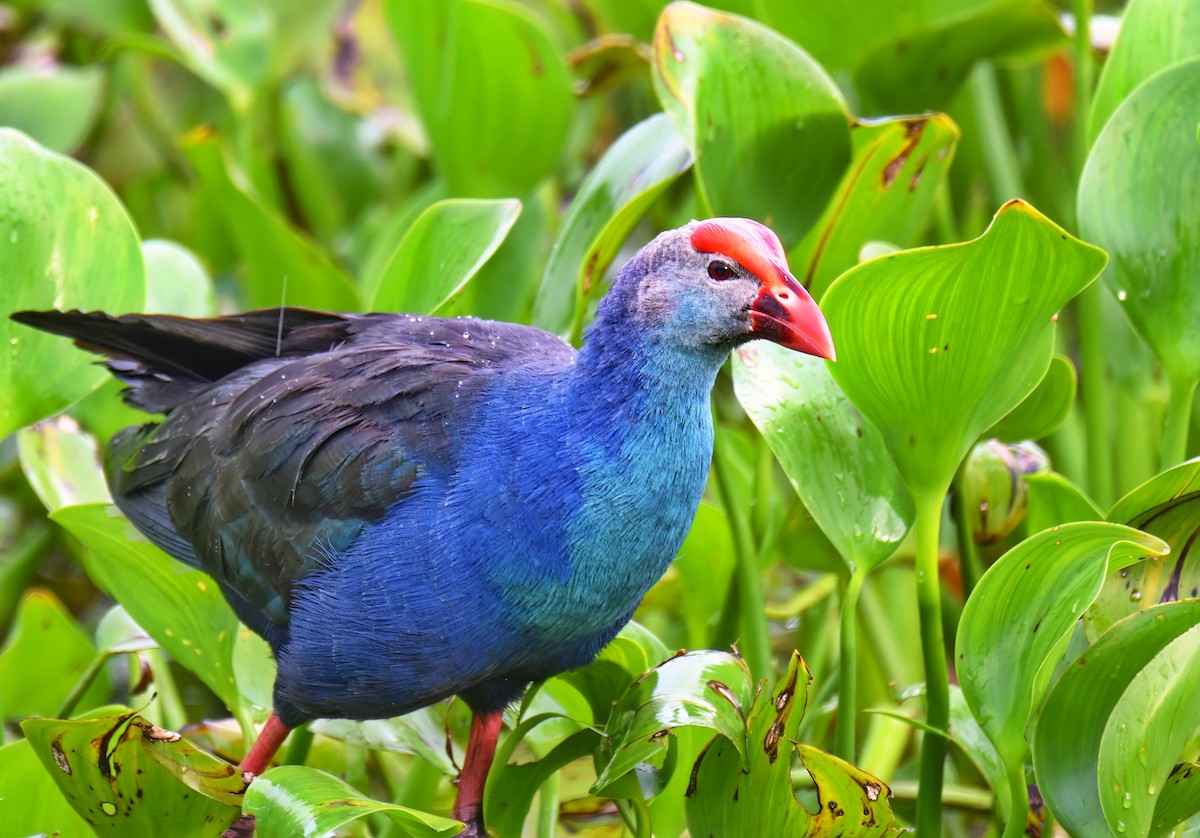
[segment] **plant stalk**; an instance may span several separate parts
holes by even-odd
[[[981,137],[985,161],[997,199],[1002,202],[1025,195],[1018,159],[1012,143],[1007,121],[1001,101],[994,66],[985,62],[978,65],[970,76],[968,83],[978,120],[983,132]]]
[[[771,670],[771,659],[768,626],[765,614],[761,579],[754,542],[745,505],[737,503],[732,487],[728,445],[717,435],[712,466],[716,487],[732,529],[735,553],[735,574],[738,581],[740,638],[739,649],[754,678],[767,677]]]
[[[296,765],[304,765],[313,741],[313,734],[308,724],[303,724],[292,730],[289,737],[288,746],[283,760],[283,764]]]
[[[1022,765],[1009,766],[1007,772],[1010,800],[1010,809],[1009,818],[1003,833],[1003,838],[1023,838],[1026,833],[1026,828],[1030,806],[1028,790]]]
[[[1186,458],[1188,437],[1194,395],[1197,384],[1197,380],[1173,376],[1169,377],[1169,397],[1163,443],[1161,468],[1165,470],[1180,463]]]
[[[866,575],[865,568],[857,567],[847,580],[841,603],[840,623],[839,680],[839,698],[836,726],[835,753],[850,764],[856,764],[856,727],[858,712],[857,685],[857,619],[859,598]]]
[[[926,723],[931,728],[944,731],[949,728],[949,684],[941,612],[941,593],[938,569],[939,549],[939,534],[944,493],[927,493],[914,498],[916,507],[916,561],[917,594],[926,685]],[[917,834],[925,838],[938,838],[941,834],[941,800],[947,740],[944,736],[926,731],[921,750],[920,782],[915,821]]]
[[[1108,404],[1110,400],[1103,306],[1101,281],[1097,281],[1080,293],[1077,302],[1081,364],[1080,375],[1086,434],[1088,487],[1090,494],[1103,509],[1113,502],[1112,471],[1109,442],[1111,434]]]
[[[544,781],[539,792],[539,804],[537,820],[537,838],[554,838],[557,832],[559,804],[560,772],[555,772]]]

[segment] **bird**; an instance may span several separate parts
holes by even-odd
[[[317,718],[392,718],[457,694],[474,714],[453,810],[469,838],[484,836],[484,786],[502,727],[502,712],[532,683],[587,664],[617,634],[678,552],[703,497],[715,438],[709,395],[731,349],[756,338],[832,361],[836,355],[827,323],[816,303],[789,270],[783,246],[768,226],[746,218],[711,218],[661,233],[621,266],[577,349],[551,332],[512,323],[391,313],[338,313],[287,307],[206,318],[74,311],[21,311],[10,316],[20,323],[75,339],[77,346],[106,356],[128,404],[163,418],[121,431],[107,446],[105,472],[116,505],[147,538],[175,558],[212,576],[241,622],[268,641],[278,666],[271,715],[240,765],[248,781],[265,771],[290,729]]]

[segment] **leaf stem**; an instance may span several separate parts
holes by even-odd
[[[852,764],[856,764],[856,728],[858,713],[857,682],[857,619],[859,598],[866,575],[864,567],[857,567],[848,578],[842,598],[840,618],[839,683],[839,695],[836,728],[835,750],[838,756]]]
[[[1094,0],[1073,0],[1073,12],[1075,20],[1075,28],[1073,38],[1075,113],[1073,144],[1074,168],[1077,180],[1083,168],[1090,149],[1089,128],[1092,100],[1094,69],[1090,32]]]
[[[1163,442],[1161,469],[1165,470],[1180,463],[1186,458],[1188,437],[1194,395],[1197,384],[1196,379],[1171,375],[1169,379],[1169,396]]]
[[[731,457],[727,444],[719,433],[716,438],[712,466],[713,475],[722,506],[725,510],[732,529],[735,555],[735,573],[738,583],[740,614],[740,651],[755,679],[770,675],[771,661],[768,626],[765,614],[761,579],[753,537],[745,506],[736,502],[730,477]]]
[[[984,159],[993,185],[995,197],[1001,202],[1024,196],[1025,191],[1015,150],[1012,143],[1007,121],[1001,101],[994,67],[989,62],[981,62],[973,71],[968,82],[979,125],[982,131],[981,140],[984,150]]]
[[[313,741],[313,734],[308,724],[303,724],[292,730],[283,762],[290,765],[304,765]]]
[[[543,783],[539,792],[539,804],[537,820],[537,838],[554,838],[557,832],[559,802],[560,772],[553,772]]]
[[[1030,805],[1027,786],[1024,773],[1023,763],[1007,766],[1007,772],[1010,800],[1010,809],[1009,818],[1003,833],[1003,838],[1021,838],[1025,837]]]
[[[1098,280],[1083,290],[1077,299],[1077,313],[1079,320],[1080,376],[1086,433],[1088,488],[1090,494],[1103,509],[1112,503],[1112,472],[1110,456],[1109,382],[1102,294],[1104,290]]]
[[[926,685],[926,724],[933,729],[947,730],[949,721],[949,683],[942,624],[940,583],[938,570],[939,548],[939,534],[944,493],[930,493],[914,498],[916,509],[916,563],[917,595]],[[941,799],[947,739],[943,736],[926,731],[922,745],[919,789],[915,822],[917,833],[924,838],[938,838],[941,833]]]

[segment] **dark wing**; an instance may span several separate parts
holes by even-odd
[[[203,338],[188,353],[185,343],[152,343],[153,334],[96,337],[82,321],[70,323],[80,344],[118,356],[116,373],[131,385],[130,402],[168,412],[162,424],[127,429],[110,446],[109,481],[117,504],[151,540],[180,559],[206,571],[243,602],[238,615],[263,634],[270,633],[252,611],[281,626],[286,625],[291,586],[326,559],[349,546],[356,536],[412,491],[418,481],[449,472],[462,437],[469,433],[477,395],[495,375],[522,364],[552,367],[569,363],[575,352],[560,339],[534,328],[468,319],[415,318],[402,315],[288,315],[293,321],[277,340],[279,311],[240,316],[257,340],[248,363],[236,357],[251,341],[236,327],[221,362],[192,357],[228,340],[231,320],[194,321],[133,314],[135,328],[174,329],[180,322]],[[204,332],[203,323],[219,323],[219,332]],[[185,394],[183,400],[168,404],[168,394]],[[157,347],[154,353],[140,347],[143,342]]]

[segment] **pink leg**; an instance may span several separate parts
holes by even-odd
[[[253,745],[239,766],[243,772],[256,776],[264,772],[290,731],[275,714],[271,713]]]
[[[487,714],[477,714],[473,717],[466,755],[460,775],[458,791],[453,810],[453,817],[467,824],[467,828],[458,838],[486,838],[483,817],[483,803],[485,782],[494,757],[498,739],[502,726],[502,712]]]

